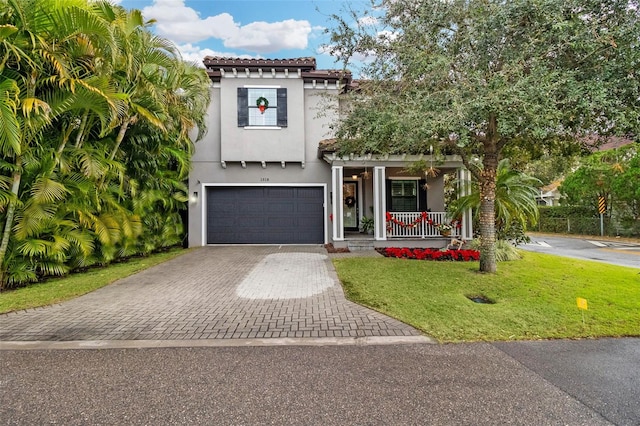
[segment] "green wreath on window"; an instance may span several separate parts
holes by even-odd
[[[259,109],[261,113],[265,113],[263,112],[268,108],[269,104],[269,101],[264,97],[259,97],[256,101],[256,105]]]

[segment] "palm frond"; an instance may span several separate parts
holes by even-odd
[[[15,81],[10,79],[7,79],[0,82],[0,153],[8,157],[21,154],[21,138],[22,140],[20,125],[16,114],[17,110],[19,88]]]
[[[34,202],[42,204],[58,202],[64,199],[69,192],[67,188],[61,183],[49,178],[39,178],[34,183],[31,190],[31,195]]]
[[[65,275],[69,272],[70,268],[63,263],[52,261],[39,261],[36,266],[37,271],[42,275],[49,276],[60,276]]]
[[[45,240],[34,238],[28,238],[21,241],[17,243],[17,250],[23,255],[29,257],[43,257],[47,255],[49,251],[51,242]]]

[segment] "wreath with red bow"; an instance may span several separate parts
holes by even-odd
[[[266,109],[267,109],[269,105],[269,101],[264,97],[259,97],[256,101],[256,105],[262,114],[263,114]]]

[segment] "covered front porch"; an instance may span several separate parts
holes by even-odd
[[[437,161],[437,168],[431,167],[428,173],[409,172],[407,168],[416,161],[425,160],[432,164],[436,161],[428,155],[342,156],[330,152],[323,154],[323,159],[332,166],[332,174],[330,194],[331,208],[331,225],[330,234],[332,242],[336,248],[356,246],[366,248],[396,246],[427,247],[444,247],[452,243],[452,239],[463,241],[473,239],[471,211],[458,218],[452,218],[447,215],[445,201],[445,179],[452,179],[459,183],[470,180],[470,174],[457,156],[447,156]],[[459,195],[464,195],[465,184],[458,191]]]

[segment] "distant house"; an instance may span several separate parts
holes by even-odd
[[[619,148],[634,143],[633,139],[623,137],[611,136],[604,139],[599,139],[595,137],[590,137],[583,140],[586,147],[593,152],[600,152]],[[559,206],[562,195],[559,190],[563,179],[560,179],[540,188],[539,194],[536,198],[538,206]]]
[[[561,194],[559,188],[562,182],[561,180],[557,180],[546,186],[540,188],[539,194],[536,198],[538,205],[543,206],[556,206],[560,204]]]
[[[458,157],[449,156],[438,163],[439,174],[435,176],[419,176],[406,171],[407,166],[419,159],[430,159],[429,155],[345,156],[337,154],[329,125],[339,120],[340,94],[352,88],[351,74],[333,70],[317,70],[315,58],[279,59],[247,59],[208,57],[203,60],[211,79],[212,101],[208,110],[208,135],[197,143],[189,180],[191,200],[189,204],[189,246],[217,244],[333,244],[337,247],[347,247],[355,240],[368,242],[372,246],[406,245],[417,246],[443,246],[450,241],[439,232],[438,224],[452,222],[445,214],[443,174],[454,174],[461,180],[470,180],[470,175]],[[467,239],[472,237],[470,212],[454,223],[453,235]],[[373,235],[360,233],[364,217],[374,220]]]
[[[634,143],[633,139],[626,137],[613,136],[609,136],[604,139],[599,139],[595,137],[590,137],[585,139],[585,143],[589,150],[593,152],[600,151],[605,151],[618,148]]]

